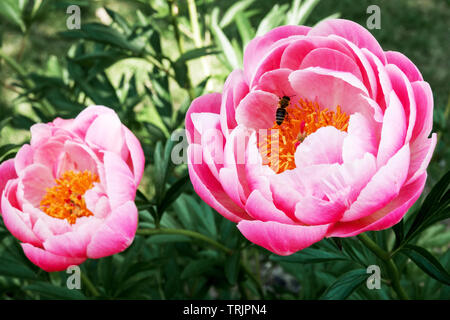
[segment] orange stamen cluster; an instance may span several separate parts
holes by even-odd
[[[333,126],[342,131],[347,131],[349,119],[349,117],[346,113],[341,111],[341,107],[337,106],[335,111],[328,110],[328,107],[322,110],[317,102],[312,102],[301,99],[296,103],[292,103],[286,108],[287,112],[286,118],[280,126],[274,122],[273,127],[267,130],[267,134],[259,134],[258,145],[259,149],[264,165],[268,165],[277,173],[296,168],[294,155],[297,147],[306,137],[320,128],[327,126]]]
[[[66,219],[70,224],[74,224],[77,218],[85,216],[85,217],[94,215],[93,213],[87,209],[84,197],[86,191],[94,187],[94,183],[99,181],[98,175],[92,173],[88,171],[81,172],[67,171],[58,179],[56,179],[56,185],[46,190],[47,192],[40,203],[41,209],[49,216],[60,219]]]

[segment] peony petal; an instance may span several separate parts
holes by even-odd
[[[267,54],[270,50],[275,42],[282,39],[295,35],[306,35],[309,31],[310,27],[289,25],[290,26],[283,26],[275,28],[270,31],[263,36],[256,37],[251,41],[249,43],[245,49],[243,62],[246,81],[247,83],[251,83],[254,75],[257,69],[260,62]]]
[[[121,252],[130,246],[134,239],[138,223],[138,212],[135,204],[130,200],[114,210],[111,214],[98,229],[96,233],[92,236],[92,240],[87,247],[87,256],[90,258],[96,259],[115,254]]]
[[[421,137],[428,137],[432,129],[433,123],[433,94],[429,85],[427,82],[419,81],[421,82],[415,82],[411,84],[416,102],[417,111],[416,120],[414,128],[411,139],[413,141]]]
[[[126,164],[117,154],[110,152],[105,152],[104,161],[107,195],[110,200],[111,209],[114,210],[126,203],[134,200],[136,192],[136,187],[133,175]]]
[[[393,51],[386,51],[385,54],[388,64],[393,64],[397,66],[408,78],[412,82],[419,81],[423,81],[423,77],[417,67],[412,63],[410,59],[403,54],[399,52]]]
[[[423,174],[426,170],[433,154],[437,141],[437,136],[434,132],[429,140],[428,138],[422,139],[418,139],[410,144],[411,150],[411,154],[409,170],[407,180],[405,186],[413,182]]]
[[[245,207],[246,210],[254,219],[262,221],[273,221],[288,224],[294,224],[296,223],[280,210],[275,207],[272,201],[267,200],[262,194],[259,190],[254,190],[249,196],[246,202]]]
[[[296,167],[304,167],[319,164],[327,164],[342,163],[342,151],[343,143],[348,133],[339,130],[332,126],[328,126],[326,127],[321,127],[315,132],[306,137],[304,141],[298,146],[295,152],[295,161]]]
[[[24,144],[19,150],[14,160],[15,169],[18,175],[27,167],[33,163],[33,154],[34,152],[31,146],[27,144]]]
[[[406,119],[403,107],[394,91],[391,91],[389,105],[385,112],[381,133],[380,144],[378,150],[377,161],[379,166],[383,165],[405,144],[406,130]]]
[[[134,176],[135,184],[137,186],[139,185],[144,173],[145,165],[145,156],[141,145],[139,141],[133,133],[127,128],[123,126],[125,133],[125,142],[128,148],[131,159],[132,168]]]
[[[212,113],[217,114],[220,112],[221,98],[221,94],[217,93],[210,93],[194,99],[186,114],[185,123],[186,130],[188,142],[190,143],[194,141],[194,137],[200,137],[201,135],[195,128],[192,119],[192,115],[198,113]]]
[[[421,176],[412,183],[402,188],[398,196],[389,202],[387,205],[371,215],[355,221],[340,223],[335,224],[331,229],[327,237],[350,237],[366,231],[375,231],[390,228],[401,220],[409,208],[416,202],[423,190],[427,176],[424,172]]]
[[[221,184],[215,178],[206,164],[202,160],[202,148],[200,145],[192,144],[188,148],[188,159],[189,163],[188,167],[191,180],[195,191],[204,201],[228,219],[234,222],[249,218],[245,211],[236,205],[225,192]]]
[[[22,201],[26,201],[30,203],[36,207],[40,207],[40,203],[47,192],[47,188],[50,188],[55,185],[55,180],[52,173],[49,168],[44,166],[40,164],[34,164],[27,167],[21,174],[19,179],[18,192],[18,197],[22,203]]]
[[[380,209],[397,196],[406,179],[409,166],[410,156],[410,149],[408,144],[400,149],[394,156],[390,158],[384,166],[380,168],[359,195],[357,199],[345,213],[341,221],[344,222],[357,220],[367,216]]]
[[[15,164],[14,159],[10,159],[0,164],[0,198],[2,194],[4,189],[5,189],[6,185],[9,180],[12,180],[17,178],[17,176],[15,168]]]
[[[293,97],[295,96],[295,92],[292,88],[289,81],[289,76],[292,70],[288,69],[278,69],[266,72],[259,80],[258,84],[254,89],[272,93],[277,96],[280,97],[286,96]]]
[[[380,131],[379,125],[374,121],[370,121],[359,113],[355,113],[350,116],[348,129],[348,133],[344,139],[342,147],[342,157],[344,162],[349,162],[363,157],[365,153],[376,155],[378,147]]]
[[[78,228],[76,230],[59,235],[55,235],[47,238],[43,244],[44,248],[49,252],[60,256],[84,258],[86,257],[87,249],[93,235],[101,225],[101,220],[95,218],[89,217],[89,221]]]
[[[75,258],[63,256],[56,255],[42,249],[34,246],[28,243],[23,243],[21,244],[25,254],[29,260],[42,269],[47,272],[53,272],[62,271],[66,270],[69,266],[74,265],[78,265],[84,262],[87,258]]]
[[[266,222],[258,221],[247,221],[243,220],[238,224],[238,228],[245,237],[250,241],[258,245],[263,247],[272,252],[279,255],[289,255],[305,248],[321,240],[325,235],[329,226],[330,225],[314,226],[289,225],[271,221]]]
[[[360,25],[353,21],[342,19],[327,19],[314,27],[308,34],[308,36],[321,36],[336,35],[344,38],[355,44],[359,48],[366,48],[372,52],[385,64],[386,62],[386,58],[384,52],[376,39],[372,35],[370,32]]]
[[[255,129],[265,129],[273,126],[275,119],[275,115],[278,104],[279,98],[274,94],[258,90],[255,90],[248,94],[239,104],[236,110],[236,120],[238,124],[241,124],[248,128]]]
[[[109,151],[120,155],[123,151],[124,145],[125,140],[123,127],[119,118],[115,113],[105,113],[99,115],[92,123],[86,133],[86,141],[91,147],[96,148],[102,151]]]
[[[220,110],[220,118],[221,126],[223,133],[227,136],[230,130],[234,129],[237,125],[235,118],[235,110],[240,102],[245,96],[250,91],[246,82],[245,82],[243,70],[238,69],[231,72],[226,81],[224,85]]]
[[[6,227],[11,233],[15,237],[21,241],[24,242],[30,243],[37,246],[41,246],[41,242],[36,236],[32,230],[31,222],[28,215],[22,212],[15,207],[17,204],[17,200],[15,195],[17,190],[17,181],[10,180],[5,189],[1,198],[1,209],[3,221]]]
[[[339,51],[327,48],[319,48],[313,50],[305,56],[299,68],[300,69],[305,69],[311,67],[318,67],[331,70],[343,72],[347,72],[352,74],[362,82],[363,82],[362,75],[356,63],[348,55],[344,54]]]

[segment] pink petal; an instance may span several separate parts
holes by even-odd
[[[233,71],[227,78],[222,93],[222,100],[220,110],[220,116],[221,126],[223,133],[227,136],[230,130],[234,129],[237,125],[235,118],[235,110],[240,102],[245,96],[249,91],[248,86],[244,78],[244,74],[242,70],[238,69]]]
[[[406,142],[409,142],[413,131],[416,119],[416,102],[415,102],[413,90],[409,81],[405,75],[397,66],[389,64],[385,68],[389,77],[390,78],[393,90],[395,91],[405,111],[405,115],[407,122],[407,131],[405,139]]]
[[[338,41],[334,39],[330,39],[329,37],[312,37],[308,36],[291,42],[288,47],[284,51],[280,63],[280,68],[285,68],[293,70],[299,69],[304,58],[312,51],[319,48],[325,48],[335,50],[340,52],[352,58],[352,53],[342,44]]]
[[[306,138],[297,148],[295,152],[295,161],[296,167],[304,167],[317,164],[327,164],[342,163],[342,149],[344,140],[348,133],[339,130],[332,126],[328,126],[320,128],[315,132],[306,137]]]
[[[371,215],[355,221],[340,223],[334,225],[327,236],[332,237],[350,237],[366,231],[374,231],[389,228],[399,222],[407,211],[417,200],[422,192],[424,187],[427,175],[424,173],[412,183],[402,188],[398,196],[389,203],[387,205]]]
[[[81,226],[76,230],[59,235],[55,235],[47,238],[43,244],[45,250],[59,256],[73,257],[84,258],[86,257],[87,248],[90,242],[93,235],[101,225],[101,220],[89,217],[89,221]]]
[[[271,221],[266,222],[258,221],[244,221],[239,222],[238,227],[242,234],[250,241],[265,248],[270,251],[279,255],[289,255],[305,248],[322,239],[325,235],[329,226],[328,225],[314,226],[289,225]]]
[[[92,147],[101,150],[109,151],[117,154],[121,154],[124,147],[125,140],[123,127],[121,122],[117,115],[112,113],[106,113],[98,116],[92,123],[86,133],[86,142]]]
[[[15,169],[18,175],[27,167],[33,163],[33,154],[34,152],[31,146],[27,144],[24,144],[19,150],[14,160]]]
[[[396,154],[387,161],[386,165],[382,166],[363,190],[362,190],[357,199],[345,213],[341,221],[346,222],[360,219],[367,216],[380,209],[397,196],[406,179],[409,166],[410,154],[409,144],[407,144],[400,149]]]
[[[251,83],[259,63],[267,54],[270,50],[274,43],[281,39],[287,38],[287,37],[295,35],[305,35],[309,32],[310,28],[303,26],[282,26],[273,29],[267,33],[263,36],[255,37],[247,46],[244,53],[244,70],[247,83]]]
[[[21,241],[29,243],[38,246],[42,245],[40,241],[33,232],[31,222],[28,215],[20,211],[15,207],[17,204],[17,200],[15,195],[17,190],[17,181],[10,180],[5,189],[1,198],[1,209],[3,221],[6,227],[11,233],[15,237]]]
[[[304,69],[310,67],[319,67],[336,71],[347,72],[352,74],[362,82],[363,80],[362,75],[356,63],[348,55],[344,54],[339,51],[327,48],[319,48],[313,50],[305,56],[301,64],[299,69]]]
[[[138,213],[134,202],[129,201],[114,210],[109,217],[105,220],[103,225],[99,227],[97,231],[93,236],[91,241],[87,247],[87,256],[90,258],[96,259],[115,254],[121,252],[130,246],[134,239],[138,222]]]
[[[349,115],[358,112],[369,118],[373,118],[373,108],[365,98],[367,91],[361,82],[354,76],[350,74],[341,72],[332,72],[328,70],[315,67],[292,72],[289,78],[292,86],[298,96],[312,102],[318,102],[319,106],[323,109],[327,108],[331,111],[336,111],[337,106],[340,106],[342,111]]]
[[[279,97],[288,96],[294,99],[295,93],[290,84],[289,80],[289,76],[292,71],[293,70],[280,68],[275,70],[269,71],[263,74],[261,78],[259,79],[258,84],[255,88],[257,90],[261,90],[266,92],[270,92]]]
[[[14,164],[14,159],[10,159],[0,164],[0,197],[6,185],[9,180],[12,180],[17,178],[17,176]]]
[[[415,82],[411,84],[414,93],[414,97],[416,101],[417,112],[416,116],[416,120],[411,140],[415,140],[419,137],[428,137],[432,129],[433,123],[433,95],[430,87],[427,82],[419,81],[421,82]]]
[[[294,224],[296,223],[280,210],[275,207],[272,201],[267,200],[261,193],[259,190],[254,190],[250,195],[246,201],[245,208],[248,213],[252,217],[257,220],[264,221],[273,221],[288,224]]]
[[[399,52],[393,51],[386,51],[385,54],[388,64],[393,64],[400,68],[400,69],[408,78],[410,82],[419,81],[423,81],[423,77],[417,67],[412,63],[410,59],[403,54]]]
[[[386,63],[386,57],[381,47],[376,39],[372,35],[370,32],[360,25],[352,21],[343,19],[329,19],[320,23],[311,30],[308,34],[308,36],[322,36],[335,35],[343,37],[353,43],[359,48],[366,48],[372,52],[384,63]]]
[[[71,127],[71,131],[75,133],[84,140],[87,132],[90,127],[95,119],[99,116],[104,114],[115,115],[115,112],[111,109],[107,107],[103,106],[98,106],[94,105],[86,108],[75,118],[73,122]]]
[[[212,174],[207,165],[202,162],[202,148],[200,145],[192,144],[188,148],[188,167],[191,180],[195,191],[204,201],[228,219],[234,222],[249,218],[245,211],[236,205],[225,192],[222,186]]]
[[[342,157],[344,162],[350,162],[356,159],[362,158],[367,152],[376,156],[379,141],[380,129],[378,123],[371,121],[363,116],[359,113],[355,113],[350,116],[348,130],[342,146]]]
[[[85,146],[69,140],[63,145],[64,151],[61,158],[57,164],[58,165],[56,175],[57,177],[61,176],[64,172],[69,171],[78,171],[82,172],[87,170],[88,171],[95,174],[100,174],[98,168],[100,166],[100,162],[96,155],[94,154],[92,150]]]
[[[63,256],[56,255],[27,243],[23,243],[21,244],[25,254],[29,260],[42,269],[47,272],[53,272],[62,271],[66,270],[69,266],[74,265],[78,265],[82,263],[87,259],[83,258],[75,258]]]
[[[217,93],[210,93],[212,94],[207,94],[197,98],[193,100],[186,114],[185,123],[187,138],[190,144],[196,136],[200,137],[201,135],[194,127],[192,119],[192,115],[196,113],[212,113],[217,114],[220,112],[221,98],[221,94]]]
[[[52,173],[50,169],[40,164],[33,164],[25,169],[21,174],[19,181],[18,193],[18,197],[22,202],[22,200],[27,201],[36,207],[40,207],[40,203],[47,192],[46,189],[55,186],[55,180]]]
[[[134,178],[136,186],[139,185],[143,175],[145,167],[145,158],[143,150],[141,145],[139,141],[136,137],[128,128],[124,127],[125,135],[125,142],[128,148],[130,154],[133,173],[134,173]]]
[[[423,174],[426,170],[431,159],[436,146],[437,140],[437,136],[434,132],[429,140],[428,138],[414,140],[414,142],[410,144],[411,150],[411,156],[409,170],[406,185],[413,182]]]
[[[136,191],[136,187],[133,175],[126,164],[117,154],[109,152],[105,152],[104,161],[107,194],[110,200],[111,209],[114,210],[129,201],[134,201]]]
[[[249,93],[240,103],[236,110],[236,120],[238,124],[241,124],[248,128],[255,129],[265,129],[273,126],[275,119],[275,114],[278,104],[279,99],[276,95],[262,91],[258,90]]]
[[[405,144],[406,130],[406,121],[403,107],[394,91],[391,91],[389,105],[385,112],[381,134],[380,144],[378,150],[377,160],[379,167],[383,165]]]

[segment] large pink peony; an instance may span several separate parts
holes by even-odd
[[[103,106],[91,106],[81,112],[77,118],[69,120],[57,119],[51,123],[34,125],[31,129],[31,143],[23,146],[15,158],[0,165],[0,179],[1,211],[4,224],[13,235],[21,241],[26,256],[36,265],[48,272],[65,270],[68,266],[81,264],[88,258],[96,259],[120,252],[127,248],[133,241],[137,227],[138,215],[134,200],[137,187],[142,177],[144,168],[144,156],[140,143],[132,133],[123,125],[114,111]]]
[[[188,155],[190,176],[196,192],[211,206],[225,217],[238,223],[238,228],[247,239],[279,255],[289,255],[327,237],[350,237],[369,230],[379,230],[391,227],[398,222],[417,199],[423,190],[427,175],[426,170],[436,144],[436,133],[429,137],[432,127],[433,99],[431,90],[414,64],[400,52],[383,51],[375,38],[365,29],[352,21],[333,19],[321,23],[313,28],[302,26],[283,26],[251,41],[244,52],[244,70],[235,70],[229,75],[222,93],[208,94],[194,100],[186,116],[186,126],[189,143]],[[285,96],[290,98],[286,116],[281,125],[276,125],[275,118],[280,99]]]

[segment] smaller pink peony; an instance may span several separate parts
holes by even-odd
[[[68,266],[81,264],[88,258],[96,259],[115,254],[127,249],[133,241],[138,224],[138,213],[134,200],[136,191],[143,174],[145,158],[140,143],[130,130],[123,125],[115,112],[107,107],[99,106],[89,106],[74,119],[66,120],[58,118],[51,123],[34,125],[31,129],[31,143],[23,146],[15,158],[0,165],[0,179],[1,211],[4,224],[11,233],[22,242],[22,247],[27,257],[36,265],[48,272],[65,270]]]

